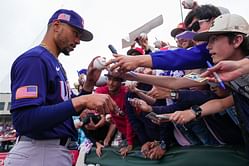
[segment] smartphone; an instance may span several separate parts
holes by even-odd
[[[131,98],[126,99],[129,101],[133,101],[135,99]]]
[[[150,112],[150,113],[145,116],[145,117],[150,119],[151,120],[155,121],[164,120],[169,120],[169,116],[167,115],[157,114],[153,112]]]
[[[160,115],[156,115],[156,117],[162,120],[169,120],[169,116],[168,115],[158,114]]]
[[[110,49],[113,54],[117,54],[117,51],[113,45],[109,44],[108,47]]]
[[[159,120],[156,116],[157,114],[153,112],[149,112],[151,113],[148,113],[145,117],[153,121],[158,121]]]

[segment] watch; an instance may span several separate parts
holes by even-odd
[[[166,146],[167,148],[165,141],[161,140],[163,141],[160,141],[160,147],[162,150],[166,150]]]
[[[171,99],[177,99],[178,97],[178,92],[174,90],[172,90],[171,89],[170,94]]]
[[[200,106],[196,105],[193,105],[191,108],[191,109],[194,113],[196,117],[195,119],[197,120],[201,118],[202,108],[201,110]]]

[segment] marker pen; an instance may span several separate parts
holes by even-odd
[[[222,88],[225,89],[226,89],[225,86],[224,82],[222,81],[220,77],[217,73],[218,72],[213,72],[213,74],[216,79],[219,83]],[[206,61],[207,64],[209,68],[213,67],[211,63],[208,61]]]

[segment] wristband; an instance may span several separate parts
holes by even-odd
[[[191,109],[194,113],[196,117],[195,119],[197,120],[201,118],[202,109],[197,105],[195,105],[191,107]]]
[[[171,99],[175,99],[173,100],[178,99],[178,91],[174,90],[171,90],[170,95]]]

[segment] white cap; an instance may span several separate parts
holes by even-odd
[[[229,14],[230,13],[229,9],[228,9],[224,7],[219,6],[218,8],[220,12],[222,15],[225,14]]]
[[[194,40],[201,41],[208,41],[208,40],[211,35],[222,34],[231,32],[231,33],[235,32],[240,33],[247,35],[249,32],[249,25],[248,23],[243,17],[236,14],[225,14],[216,18],[212,26],[208,31],[200,33],[194,36]]]

